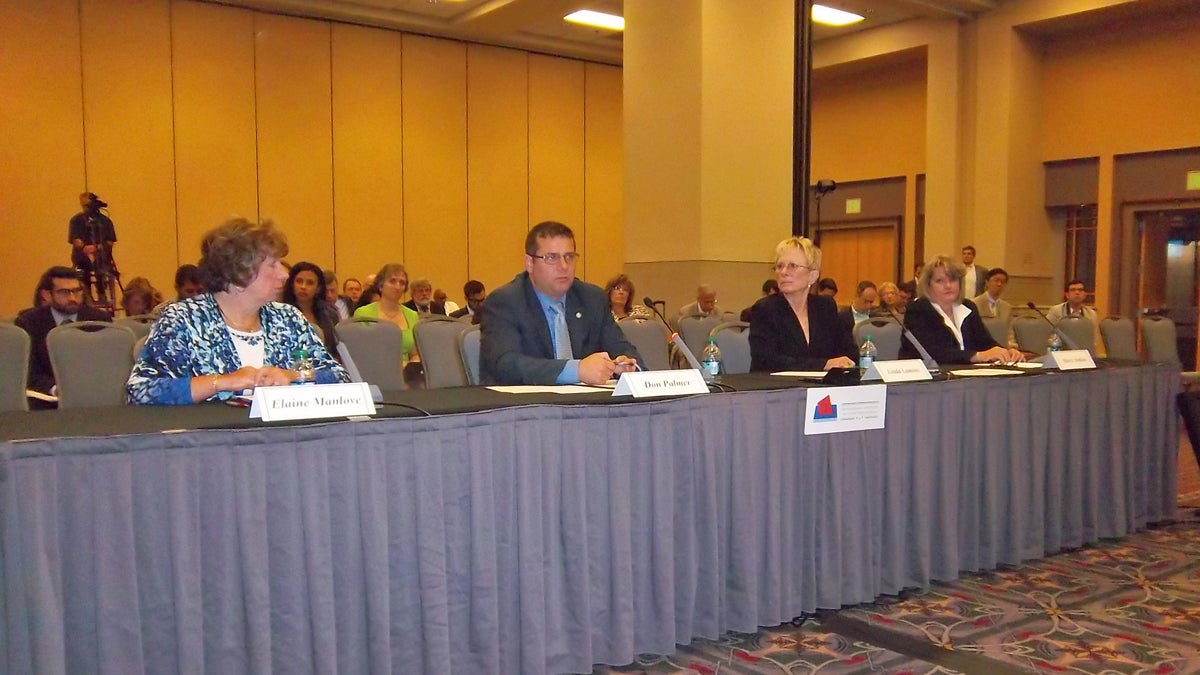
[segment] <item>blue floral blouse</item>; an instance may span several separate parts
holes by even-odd
[[[128,400],[131,404],[181,405],[191,403],[190,380],[195,376],[231,373],[243,366],[215,299],[211,294],[203,294],[189,299],[169,304],[154,325],[126,384]],[[272,302],[260,309],[259,316],[265,341],[264,364],[289,369],[295,349],[305,349],[312,355],[318,383],[348,382],[347,372],[329,354],[320,339],[298,309],[287,304]],[[221,392],[216,398],[225,399],[233,396],[232,392]]]

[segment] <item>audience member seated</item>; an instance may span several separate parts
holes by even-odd
[[[193,264],[183,264],[178,267],[175,274],[174,285],[176,296],[173,300],[162,301],[150,312],[158,316],[170,302],[188,299],[205,291],[197,266]]]
[[[327,269],[322,271],[326,289],[325,296],[325,305],[331,309],[331,315],[334,320],[335,324],[352,316],[354,308],[349,298],[338,295],[338,286],[336,273],[332,270]]]
[[[330,355],[299,309],[273,300],[281,295],[289,273],[279,259],[289,251],[285,235],[268,220],[258,224],[237,217],[206,233],[201,242],[200,276],[209,292],[168,305],[153,328],[127,383],[128,400],[134,404],[187,404],[215,398],[225,399],[256,386],[287,385],[300,377],[291,367],[294,353],[302,349],[310,354],[318,383],[347,382],[347,373]]]
[[[400,301],[408,287],[408,277],[405,267],[398,263],[389,263],[382,267],[376,277],[379,299],[355,310],[354,317],[373,318],[394,323],[400,328],[402,343],[402,361],[405,366],[410,361],[419,361],[419,356],[416,352],[413,328],[419,320],[418,312]]]
[[[318,330],[327,351],[336,359],[338,342],[335,327],[338,320],[336,310],[326,303],[329,294],[324,272],[314,263],[303,261],[296,263],[291,267],[287,281],[284,287],[283,302],[299,309],[311,326]]]
[[[901,304],[898,286],[894,283],[889,281],[881,283],[878,287],[879,305],[880,312],[885,315],[893,311],[897,311],[897,307]]]
[[[839,320],[836,304],[831,297],[810,293],[810,288],[818,282],[822,252],[807,238],[790,237],[776,246],[775,272],[780,292],[763,298],[756,304],[749,332],[751,355],[751,370],[768,372],[792,370],[813,371],[854,366],[857,350],[850,328]]]
[[[696,317],[701,318],[722,316],[722,311],[717,304],[717,291],[712,285],[704,284],[697,288],[695,301],[684,306],[676,313],[675,322],[676,327],[682,319],[688,317]]]
[[[19,315],[14,323],[29,334],[31,346],[29,358],[27,388],[49,395],[55,395],[55,379],[46,344],[46,336],[55,326],[78,321],[111,321],[111,317],[107,312],[84,304],[84,286],[78,272],[73,268],[55,265],[42,275],[38,294],[48,298],[48,304],[33,308]]]
[[[449,316],[460,309],[457,303],[449,300],[445,289],[438,288],[433,290],[433,302],[440,304],[444,307],[447,316]]]
[[[856,291],[856,295],[851,304],[839,311],[839,317],[849,330],[853,331],[854,325],[875,315],[879,303],[876,285],[871,281],[867,280],[859,282]]]
[[[577,255],[573,231],[561,222],[545,221],[533,227],[525,238],[525,271],[491,294],[481,308],[480,378],[483,384],[601,384],[623,373],[638,370],[638,354],[611,316],[610,303],[603,289],[575,278]]]
[[[380,296],[380,288],[374,282],[363,287],[358,300],[355,306],[355,312],[364,307],[377,301]]]
[[[479,310],[486,297],[486,290],[484,284],[477,280],[470,280],[463,286],[463,291],[466,302],[466,306],[449,314],[453,318],[461,318],[467,316],[471,317],[471,323],[477,325],[479,322]]]
[[[897,288],[899,293],[898,310],[902,313],[906,311],[907,307],[917,295],[917,283],[911,279],[898,284]]]
[[[145,277],[134,277],[125,287],[120,303],[126,317],[151,314],[156,307],[163,303],[162,294],[152,286]]]
[[[998,318],[1010,327],[1008,341],[1008,346],[1016,346],[1015,338],[1011,332],[1012,314],[1012,308],[1011,304],[1000,298],[1006,285],[1008,278],[1007,272],[1002,268],[996,267],[988,270],[984,284],[985,291],[972,299],[982,318]]]
[[[1080,279],[1072,279],[1064,285],[1064,294],[1065,302],[1055,305],[1048,310],[1047,317],[1050,321],[1056,324],[1064,318],[1073,317],[1079,317],[1086,318],[1092,321],[1093,325],[1098,325],[1098,317],[1095,309],[1084,304],[1087,294],[1085,285]]]
[[[652,311],[643,305],[634,303],[635,292],[633,283],[626,275],[621,274],[607,281],[604,291],[607,297],[612,315],[615,320],[620,320],[625,318],[644,319],[654,318]]]
[[[433,294],[431,282],[424,278],[418,278],[411,283],[411,299],[403,304],[421,315],[435,314],[445,316],[447,313],[444,305],[435,301],[432,296]]]
[[[766,297],[779,293],[779,287],[778,282],[774,279],[768,279],[762,285],[761,290],[762,294],[760,299],[756,300],[754,304],[742,310],[739,319],[743,322],[750,322],[755,307]]]
[[[920,297],[909,305],[905,320],[906,326],[938,364],[999,363],[1012,363],[1025,360],[1020,351],[999,345],[987,330],[973,301],[960,298],[964,267],[950,256],[937,256],[925,265],[918,288]],[[900,358],[905,359],[920,358],[919,351],[906,339],[901,343]]]
[[[342,285],[342,293],[341,297],[346,301],[346,306],[352,310],[357,308],[359,299],[363,291],[364,285],[357,279],[352,277],[346,279]]]
[[[835,280],[832,278],[827,277],[819,279],[817,286],[817,294],[836,299],[836,295],[838,291],[838,287]]]

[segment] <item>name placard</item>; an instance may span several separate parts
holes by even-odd
[[[877,384],[857,386],[809,388],[806,393],[804,435],[813,435],[885,428],[887,385]]]
[[[374,415],[376,411],[368,384],[363,382],[348,383],[278,386],[259,386],[255,390],[249,417],[272,421],[314,419]]]
[[[885,383],[894,383],[914,381],[932,380],[932,376],[922,360],[918,359],[875,361],[862,376],[861,381],[874,381],[881,380]]]
[[[1094,369],[1096,365],[1089,351],[1082,349],[1077,350],[1068,350],[1049,352],[1045,361],[1045,367],[1050,368],[1056,368],[1060,370]]]
[[[709,393],[700,371],[693,369],[676,370],[628,372],[622,374],[612,396],[631,396],[635,398]]]

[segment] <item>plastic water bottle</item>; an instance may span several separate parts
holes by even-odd
[[[701,359],[701,370],[703,378],[707,382],[711,382],[716,380],[720,376],[722,367],[722,355],[714,337],[710,337],[707,344],[702,352]]]
[[[298,376],[293,384],[310,384],[315,383],[315,370],[312,359],[308,351],[303,349],[298,349],[293,352],[292,370],[296,372]]]
[[[1063,350],[1063,343],[1057,331],[1052,331],[1047,340],[1047,346],[1048,352],[1055,352]]]
[[[876,345],[873,342],[872,338],[869,334],[860,347],[859,352],[859,357],[858,366],[861,371],[866,372],[876,360],[878,352]]]

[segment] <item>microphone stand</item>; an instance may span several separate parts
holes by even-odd
[[[890,306],[885,308],[890,316],[901,328],[904,336],[912,344],[919,354],[927,370],[931,372],[939,372],[939,366],[915,336],[905,325],[896,312]]]
[[[691,368],[698,370],[702,370],[701,365],[676,331],[671,328],[669,323],[661,312],[657,309],[657,303],[648,296],[643,298],[643,303],[652,309],[656,315],[668,329],[670,335],[669,340],[686,359]]]

